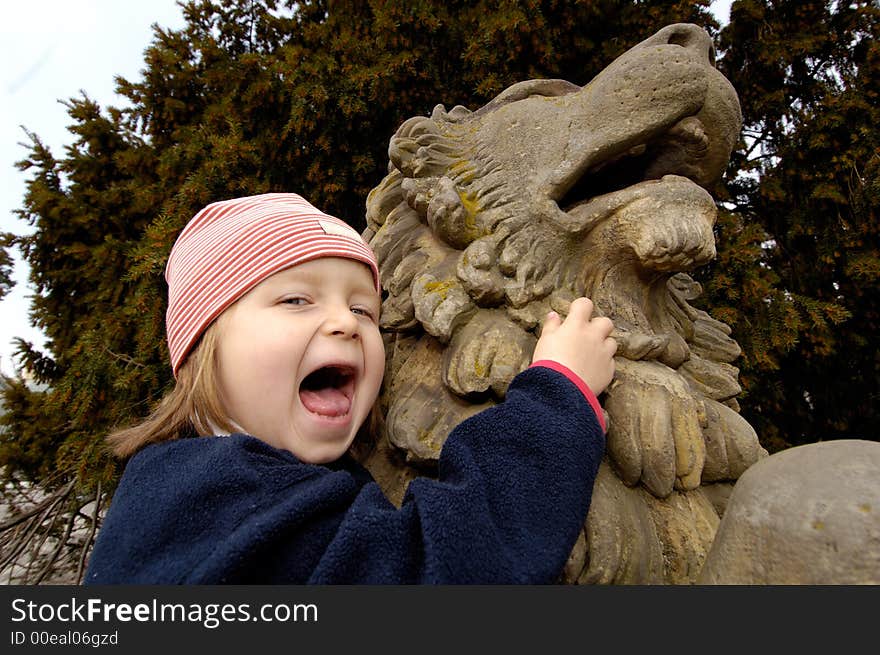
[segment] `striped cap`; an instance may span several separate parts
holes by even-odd
[[[196,214],[179,235],[170,253],[165,272],[169,289],[166,329],[172,367],[175,377],[182,363],[203,332],[226,308],[267,277],[292,266],[323,257],[345,257],[363,262],[371,268],[377,291],[380,290],[378,266],[374,253],[354,229],[341,220],[323,213],[296,193],[270,193],[212,203]]]

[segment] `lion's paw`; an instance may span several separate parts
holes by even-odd
[[[655,497],[666,498],[675,488],[685,490],[699,487],[706,455],[706,447],[703,434],[706,418],[704,403],[694,395],[687,382],[675,371],[655,361],[634,361],[617,358],[615,379],[608,388],[605,406],[610,418],[607,438],[608,450],[623,480],[630,486],[641,482]]]
[[[479,310],[468,322],[457,331],[444,355],[443,380],[446,387],[460,396],[482,395],[490,389],[496,398],[503,399],[507,388],[514,377],[529,365],[537,339],[511,320],[500,310]]]

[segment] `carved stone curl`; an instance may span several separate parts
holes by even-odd
[[[385,298],[382,317],[389,361],[381,402],[386,415],[383,432],[366,462],[391,497],[399,500],[409,479],[435,461],[449,430],[466,417],[502,399],[512,377],[529,364],[541,322],[550,308],[564,315],[573,297],[591,296],[598,312],[614,319],[619,346],[617,374],[604,399],[609,428],[607,456],[596,483],[590,515],[567,566],[563,581],[598,583],[694,583],[717,530],[720,515],[713,504],[745,469],[765,455],[753,430],[737,412],[738,370],[731,364],[741,353],[727,326],[689,304],[700,295],[700,286],[686,273],[714,258],[715,203],[705,188],[721,176],[742,125],[738,97],[727,80],[714,68],[711,39],[701,28],[685,24],[668,26],[622,55],[584,88],[561,80],[529,80],[512,86],[478,111],[437,106],[430,117],[417,116],[406,121],[391,139],[389,173],[368,197],[366,237],[378,255]]]

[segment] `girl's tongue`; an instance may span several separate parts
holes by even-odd
[[[354,380],[354,375],[349,371],[333,367],[326,367],[314,372],[305,378],[300,388],[299,395],[303,406],[309,411],[316,414],[332,417],[344,416],[350,411]]]

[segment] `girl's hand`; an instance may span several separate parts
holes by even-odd
[[[544,359],[555,361],[565,366],[579,376],[597,396],[605,390],[613,378],[615,369],[614,358],[617,348],[617,341],[610,336],[613,329],[613,322],[607,317],[592,317],[593,303],[589,298],[581,297],[571,303],[568,315],[564,322],[556,312],[548,313],[533,355],[532,362]]]

